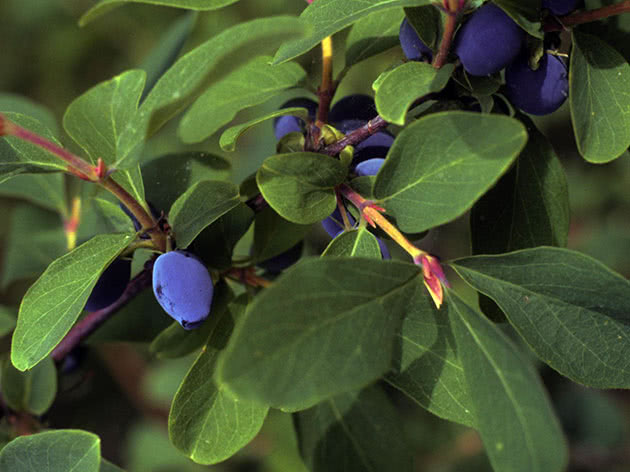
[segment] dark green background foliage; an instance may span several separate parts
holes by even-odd
[[[128,472],[262,471],[266,472],[407,471],[499,472],[626,471],[630,455],[630,250],[630,13],[562,32],[562,51],[570,54],[570,98],[555,114],[531,118],[505,106],[499,75],[487,78],[466,77],[454,63],[437,70],[426,63],[404,62],[397,31],[405,15],[435,52],[441,38],[441,16],[428,0],[316,0],[308,9],[302,0],[4,0],[0,3],[0,111],[13,121],[61,144],[93,164],[100,158],[117,169],[113,178],[140,202],[150,201],[174,229],[178,247],[193,250],[210,270],[216,285],[211,316],[198,330],[186,331],[167,317],[148,288],[122,308],[63,362],[56,364],[50,354],[78,319],[99,275],[138,236],[113,197],[96,186],[61,173],[66,166],[54,156],[11,136],[0,141],[0,472]],[[335,188],[349,179],[347,162],[285,142],[276,150],[272,119],[285,114],[308,117],[304,108],[277,111],[291,97],[316,97],[322,65],[319,42],[334,34],[334,77],[340,81],[333,102],[352,93],[370,94],[396,139],[378,176],[353,179],[351,186],[387,209],[386,215],[421,248],[441,257],[451,285],[441,309],[436,309],[423,284],[422,270],[381,231],[359,226],[330,241],[317,224],[336,208]],[[278,276],[257,271],[274,282],[266,289],[247,287],[225,276],[230,268],[250,266],[278,255],[303,241],[302,260]],[[541,37],[540,1],[495,0],[530,36],[530,47]],[[68,253],[63,225],[75,196],[83,201],[76,249]],[[132,275],[140,273],[151,252],[140,248],[133,255]],[[270,205],[256,212],[245,202],[260,193]],[[382,260],[376,236],[386,241],[394,260]],[[618,1],[586,0],[589,10]],[[415,100],[428,94],[435,99],[416,107]],[[471,100],[478,101],[483,113],[469,111]]]

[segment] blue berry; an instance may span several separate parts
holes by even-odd
[[[533,70],[529,67],[528,56],[524,54],[506,69],[505,78],[505,94],[512,104],[529,114],[538,115],[543,115],[551,113],[559,108],[567,98],[569,89],[567,69],[562,59],[546,52],[539,62],[539,69]]]
[[[118,300],[125,290],[130,279],[131,271],[131,260],[127,259],[115,259],[105,270],[100,277],[93,289],[87,301],[84,309],[91,312],[105,308]]]
[[[344,224],[338,206],[330,216],[323,220],[322,221],[322,225],[325,230],[331,238],[335,238],[338,234],[344,230]],[[346,212],[348,218],[351,225],[354,226],[355,220],[349,212]]]
[[[362,162],[357,165],[355,169],[356,174],[360,176],[375,176],[378,172],[382,166],[386,159],[380,158],[373,158]]]
[[[476,76],[483,76],[500,71],[516,59],[520,51],[525,38],[525,32],[500,8],[491,3],[487,3],[473,13],[468,21],[458,31],[455,39],[454,50],[459,57],[465,70],[470,74]]]
[[[153,290],[157,300],[164,310],[184,328],[189,330],[199,327],[210,314],[214,289],[211,277],[206,268],[199,259],[189,252],[177,250],[163,254],[156,259],[153,269]]]
[[[574,10],[579,6],[580,0],[542,0],[542,8],[550,11],[553,15],[560,16],[566,15]]]
[[[432,60],[432,52],[430,48],[425,45],[419,37],[417,33],[408,21],[406,17],[401,24],[399,32],[399,40],[404,54],[408,60],[419,61],[425,60],[430,61]]]
[[[341,129],[336,125],[347,120],[362,120],[366,122],[377,115],[376,107],[373,98],[367,95],[359,94],[352,94],[344,97],[335,103],[331,109],[328,118],[329,122],[338,129]]]
[[[274,119],[274,134],[279,141],[282,137],[291,132],[303,132],[304,128],[304,124],[302,120],[296,116],[286,115]],[[317,103],[309,99],[300,97],[292,99],[284,103],[281,107],[282,108],[302,107],[307,109],[309,113],[309,117],[314,120],[317,110]]]
[[[302,254],[303,244],[301,240],[300,242],[288,250],[274,257],[258,263],[259,266],[272,274],[278,274],[297,262]]]

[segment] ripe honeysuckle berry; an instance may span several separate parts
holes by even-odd
[[[115,259],[105,270],[100,277],[93,289],[87,301],[84,309],[91,312],[100,310],[110,305],[120,298],[129,283],[131,272],[131,259]]]
[[[465,70],[470,74],[476,76],[485,76],[499,71],[506,67],[518,56],[525,38],[525,32],[500,8],[491,3],[487,3],[472,14],[466,23],[464,23],[457,33],[454,44],[454,50],[460,59]]]
[[[280,140],[282,137],[291,132],[304,132],[304,123],[299,117],[288,115],[275,118],[274,121],[274,132],[277,140]],[[314,120],[317,110],[317,103],[307,98],[298,97],[290,100],[284,103],[281,107],[282,108],[302,107],[307,109],[311,120]]]
[[[432,61],[432,52],[430,48],[424,44],[413,27],[408,21],[406,17],[401,24],[399,32],[399,39],[404,55],[408,60],[417,61]]]
[[[546,52],[539,61],[538,69],[532,70],[529,66],[529,57],[523,53],[517,60],[506,69],[505,78],[505,95],[513,105],[525,112],[534,115],[543,115],[551,113],[558,109],[567,98],[569,85],[566,65],[562,59]]]
[[[286,251],[274,257],[258,263],[257,265],[265,270],[269,273],[276,275],[280,273],[297,262],[301,258],[303,246],[303,241],[300,242]]]
[[[214,289],[211,277],[206,268],[200,260],[190,252],[176,250],[160,255],[156,260],[153,267],[153,274],[152,283],[155,296],[162,308],[185,329],[189,330],[199,327],[210,314]]]
[[[386,160],[382,158],[373,158],[362,162],[357,165],[355,169],[355,173],[359,176],[375,176],[378,172]]]
[[[373,98],[367,95],[361,94],[353,94],[344,97],[335,103],[332,107],[328,116],[329,122],[339,129],[337,125],[346,120],[362,120],[366,122],[377,115],[376,107]]]
[[[554,15],[558,16],[562,16],[566,15],[576,9],[580,5],[580,0],[542,0],[542,8],[550,11]]]

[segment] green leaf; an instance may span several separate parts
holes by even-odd
[[[562,374],[579,383],[599,388],[630,388],[630,362],[625,352],[630,334],[627,317],[630,312],[630,282],[592,258],[576,252],[559,248],[542,247],[494,256],[479,256],[456,260],[453,267],[472,286],[494,300],[503,310],[510,322],[540,358]]]
[[[14,368],[8,358],[3,359],[0,383],[2,387],[2,398],[9,407],[16,411],[25,412],[36,415],[42,415],[52,404],[57,394],[57,372],[52,358],[48,357],[32,369],[25,372],[21,372]]]
[[[304,108],[294,107],[296,108],[286,108],[268,113],[244,123],[230,127],[223,132],[220,138],[220,146],[224,151],[233,152],[236,146],[236,142],[244,132],[256,125],[266,121],[280,116],[291,115],[306,119],[308,118],[308,111]]]
[[[199,182],[191,187],[175,201],[169,213],[170,221],[175,233],[179,247],[186,248],[202,230],[239,204],[239,191],[237,186],[228,182],[208,180]]]
[[[245,203],[240,203],[202,231],[192,244],[192,251],[200,257],[206,265],[219,270],[226,270],[232,267],[232,257],[236,245],[247,232],[254,220],[255,214]]]
[[[627,40],[628,34],[630,34],[630,16],[625,14],[611,16],[607,18],[579,25],[579,30],[589,33],[605,41],[609,44],[613,44],[616,50],[624,56],[626,60],[630,60],[630,44]],[[618,3],[618,0],[585,0],[585,10],[592,10]]]
[[[66,252],[66,239],[61,219],[59,215],[43,209],[25,204],[14,206],[11,214],[9,233],[5,239],[2,272],[0,280],[0,287],[6,288],[13,281],[39,276],[49,264]]]
[[[9,196],[23,199],[47,209],[55,211],[63,215],[67,214],[66,201],[66,191],[63,173],[50,173],[48,174],[26,174],[18,175],[0,184],[0,195],[5,196]]]
[[[389,9],[391,10],[379,11],[362,18],[355,23],[351,29],[346,39],[346,67],[350,67],[366,59],[399,45],[399,40],[398,36],[401,23],[404,17],[403,12],[399,9]]]
[[[360,228],[343,232],[331,241],[322,254],[324,256],[368,257],[371,258],[381,259],[381,251],[376,237],[365,228]]]
[[[475,423],[473,402],[468,389],[461,360],[458,353],[451,325],[442,311],[437,310],[423,285],[419,285],[411,297],[406,315],[398,335],[399,348],[395,349],[394,370],[385,377],[386,381],[421,406],[439,417],[474,428]]]
[[[309,470],[313,472],[336,472],[411,471],[413,462],[411,450],[405,442],[402,421],[397,410],[382,390],[376,386],[372,386],[358,392],[342,393],[294,416],[302,455]]]
[[[427,5],[419,7],[404,8],[405,15],[423,43],[434,51],[436,50],[437,42],[439,35],[442,22],[440,11],[433,5]]]
[[[23,299],[20,308],[16,330],[13,335],[11,349],[11,359],[14,366],[23,371],[34,366],[50,353],[70,329],[78,317],[100,275],[106,268],[135,237],[134,234],[109,234],[96,236],[67,254],[54,261],[29,289]]]
[[[99,472],[125,472],[120,468],[114,464],[104,459],[101,459],[100,468],[99,467]]]
[[[627,87],[630,82],[630,66],[618,52],[597,37],[574,30],[572,34],[573,48],[571,56],[569,76],[569,97],[573,127],[579,152],[588,161],[594,163],[606,163],[618,157],[630,146],[630,92]]]
[[[416,266],[400,262],[355,258],[303,259],[278,278],[273,285],[257,295],[238,325],[219,364],[218,373],[219,385],[225,384],[238,395],[280,408],[294,410],[307,408],[327,398],[342,392],[362,387],[381,376],[390,366],[395,333],[400,325],[410,291],[420,282],[421,274]]]
[[[174,202],[194,184],[203,180],[218,180],[231,181],[231,164],[222,157],[198,151],[164,155],[150,161],[142,166],[142,173],[145,183],[146,193],[157,209],[165,211],[170,208]]]
[[[493,0],[499,6],[518,24],[529,34],[535,37],[542,39],[543,35],[540,19],[541,15],[541,0]]]
[[[100,438],[94,434],[77,430],[57,430],[18,437],[5,446],[0,452],[0,470],[15,472],[67,472],[71,471],[92,472],[99,472],[100,462]]]
[[[311,33],[303,39],[294,40],[282,45],[276,54],[274,60],[275,64],[287,61],[307,52],[327,37],[341,30],[371,13],[385,11],[392,8],[417,6],[430,4],[430,0],[374,0],[367,2],[360,0],[318,0],[308,6],[299,17],[302,21],[312,27]]]
[[[19,95],[7,93],[0,93],[0,112],[4,113],[9,112],[14,112],[34,118],[38,121],[55,135],[58,135],[59,130],[57,121],[54,114],[47,108],[36,102],[26,97]]]
[[[0,337],[4,336],[9,333],[13,330],[16,324],[16,314],[13,309],[2,305],[0,305]]]
[[[513,168],[487,193],[476,203],[471,212],[472,254],[494,254],[543,245],[565,246],[568,238],[569,222],[569,203],[566,179],[562,165],[550,143],[528,120],[529,141],[519,156]]]
[[[210,319],[205,322],[198,329],[190,330],[185,330],[179,323],[175,322],[165,329],[154,339],[149,348],[150,352],[160,358],[165,359],[183,357],[202,347],[207,341],[210,335],[215,329],[228,305],[235,296],[232,291],[225,281],[221,280],[215,286]]]
[[[202,141],[213,134],[233,119],[239,111],[262,103],[276,95],[281,91],[298,85],[307,76],[304,70],[300,65],[292,62],[274,66],[269,64],[272,58],[268,56],[261,56],[255,58],[249,63],[233,71],[220,81],[213,84],[199,97],[182,118],[178,131],[181,138],[185,143],[194,143]]]
[[[37,173],[61,171],[65,171],[68,166],[59,158],[30,143],[11,136],[0,137],[0,183],[16,175],[24,173]],[[8,112],[3,114],[9,120],[41,136],[59,144],[54,135],[36,119],[17,113]]]
[[[398,135],[389,152],[386,160],[379,172],[374,187],[374,195],[386,208],[389,214],[395,218],[401,230],[405,232],[420,232],[455,219],[471,207],[475,201],[485,193],[507,169],[526,143],[527,135],[525,128],[518,120],[503,116],[453,111],[433,114],[420,119],[408,126]]]
[[[448,314],[455,336],[458,355],[462,363],[469,393],[473,404],[476,427],[483,441],[486,452],[495,471],[528,472],[560,472],[566,469],[568,456],[567,446],[561,428],[542,384],[536,372],[526,358],[498,327],[469,307],[450,289],[447,293]]]
[[[303,36],[304,24],[294,17],[278,16],[279,17],[261,18],[238,24],[223,31],[180,58],[159,80],[139,109],[132,123],[120,137],[119,143],[124,150],[123,155],[132,152],[147,138],[153,134],[165,123],[193,102],[208,87],[253,58],[273,51],[285,40]],[[256,54],[252,55],[254,49]]]
[[[182,15],[176,19],[162,35],[147,57],[144,58],[139,68],[145,70],[147,75],[146,84],[143,95],[140,99],[141,103],[146,96],[157,82],[162,75],[174,62],[190,36],[195,25],[198,15],[196,12],[189,12],[186,14]]]
[[[255,262],[266,260],[279,255],[293,247],[307,235],[311,229],[311,225],[302,225],[290,222],[278,215],[271,207],[267,207],[256,214],[254,226],[254,239],[252,251],[252,257]]]
[[[108,12],[123,5],[136,3],[158,5],[201,11],[214,10],[236,3],[239,0],[102,0],[88,10],[79,20],[79,25],[84,26],[95,19]]]
[[[94,198],[92,202],[93,203],[95,212],[99,214],[107,228],[107,232],[133,232],[135,231],[133,223],[130,217],[123,211],[119,205],[110,201],[99,198]]]
[[[172,443],[194,461],[203,464],[213,464],[229,458],[248,443],[259,432],[269,407],[236,396],[222,385],[215,383],[213,376],[219,352],[229,338],[234,323],[227,309],[222,315],[211,335],[206,347],[199,356],[186,376],[174,398],[169,417],[169,435]],[[245,305],[242,298],[234,309],[236,313],[244,311]]]
[[[324,219],[334,211],[336,203],[334,187],[342,183],[347,175],[347,169],[338,159],[325,155],[306,152],[273,155],[265,160],[255,176],[259,188],[266,201],[284,218],[290,221],[301,224],[310,224]]]
[[[415,100],[428,94],[440,91],[447,84],[454,69],[454,64],[447,64],[440,69],[435,69],[432,65],[422,62],[410,61],[388,72],[386,76],[374,84],[376,94],[375,101],[378,113],[387,121],[404,126],[406,113]]]

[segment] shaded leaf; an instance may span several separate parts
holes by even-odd
[[[338,159],[325,155],[306,152],[274,155],[266,159],[256,174],[256,181],[262,194],[271,207],[275,210],[284,218],[295,223],[306,224],[317,222],[327,217],[334,211],[336,203],[334,187],[342,183],[346,177],[347,169]]]
[[[14,328],[16,324],[16,314],[13,309],[2,305],[0,305],[0,337],[5,335],[11,332]]]
[[[169,435],[172,443],[194,461],[203,464],[212,464],[227,459],[248,443],[258,432],[262,426],[268,407],[236,396],[222,385],[214,382],[213,376],[219,351],[226,343],[232,330],[233,322],[230,312],[226,310],[221,315],[206,345],[186,376],[174,398],[169,417]],[[247,302],[241,297],[233,310],[237,316],[244,311]]]
[[[454,111],[432,114],[418,120],[405,128],[396,138],[374,184],[374,195],[396,220],[401,230],[407,232],[420,232],[455,219],[471,207],[477,199],[483,195],[509,167],[526,143],[527,135],[525,128],[518,120],[503,116]]]
[[[193,143],[201,141],[212,135],[223,126],[233,120],[237,113],[242,110],[262,103],[276,95],[281,91],[295,86],[305,79],[306,74],[303,68],[296,63],[287,63],[275,66],[270,65],[271,57],[267,56],[260,56],[229,74],[220,81],[213,84],[196,100],[183,117],[180,123],[178,133],[182,140],[186,143]]]
[[[398,336],[399,347],[395,351],[393,372],[384,377],[386,381],[421,406],[439,417],[471,427],[475,425],[473,401],[468,390],[463,365],[458,353],[453,332],[447,317],[435,307],[424,286],[419,285],[410,298],[409,305]]]
[[[412,453],[405,441],[401,418],[390,400],[380,388],[373,386],[357,392],[343,393],[324,401],[313,407],[295,414],[300,447],[305,462],[311,472],[367,472],[391,470],[403,472],[412,470]]]
[[[327,37],[341,30],[364,17],[372,13],[398,7],[427,5],[431,0],[374,0],[367,2],[360,0],[319,0],[310,4],[302,13],[299,18],[305,23],[312,26],[312,31],[304,39],[294,40],[282,45],[275,56],[274,63],[284,62],[307,52]]]
[[[48,173],[46,174],[26,174],[18,175],[0,184],[0,195],[20,198],[50,210],[55,211],[63,215],[67,214],[66,201],[66,191],[63,173]]]
[[[158,5],[187,9],[203,11],[214,10],[224,7],[237,2],[239,0],[100,0],[100,2],[88,10],[79,20],[79,25],[84,26],[95,19],[108,12],[123,5],[136,3]]]
[[[541,0],[495,0],[495,3],[499,6],[518,24],[529,34],[538,38],[543,38],[543,34],[540,21],[541,11]]]
[[[331,241],[322,254],[324,256],[367,257],[381,259],[381,251],[376,237],[365,228],[360,228],[343,232]]]
[[[291,222],[283,218],[270,207],[267,207],[256,214],[254,226],[254,239],[252,251],[252,259],[256,262],[263,261],[279,255],[293,247],[306,236],[311,229],[311,225],[302,225]]]
[[[175,232],[179,247],[186,248],[202,230],[240,203],[238,187],[228,182],[208,180],[197,182],[175,201],[169,213],[170,222]]]
[[[404,10],[405,15],[423,43],[428,47],[435,51],[442,21],[440,11],[433,5],[424,5],[426,6],[406,8]]]
[[[109,234],[96,236],[67,254],[54,261],[29,289],[23,299],[20,308],[17,325],[13,335],[11,347],[11,361],[16,368],[22,371],[33,367],[51,352],[70,329],[78,317],[100,275],[116,257],[135,238],[134,234]]]
[[[455,335],[458,356],[461,360],[474,411],[475,427],[479,432],[494,471],[532,472],[559,472],[566,469],[568,458],[567,446],[562,431],[543,386],[534,368],[502,331],[463,302],[456,294],[449,290],[447,294],[448,315]]]
[[[66,472],[70,471],[93,472],[99,472],[100,464],[100,440],[98,436],[88,432],[76,430],[56,430],[30,435],[17,437],[4,447],[0,452],[0,470],[15,472]]]
[[[597,388],[630,388],[630,362],[625,352],[630,332],[628,317],[630,310],[630,282],[592,258],[576,252],[560,248],[541,247],[495,256],[476,256],[455,261],[452,266],[472,286],[494,300],[504,312],[510,322],[540,358],[562,374],[577,382]]]
[[[303,259],[283,273],[275,282],[256,297],[239,323],[219,364],[218,376],[220,385],[225,384],[238,395],[289,410],[304,409],[336,394],[361,387],[381,376],[390,366],[395,332],[400,325],[400,318],[404,313],[409,293],[420,280],[421,275],[417,266],[398,262],[356,258]]]
[[[120,468],[114,464],[104,459],[101,459],[100,468],[99,467],[99,472],[125,472]]]
[[[404,17],[403,12],[399,9],[389,9],[391,10],[379,11],[362,18],[355,23],[351,29],[346,39],[346,67],[350,67],[368,58],[399,45],[398,35],[401,23]]]
[[[422,62],[410,61],[388,72],[386,76],[374,84],[376,94],[375,101],[378,113],[387,121],[399,125],[404,125],[406,113],[415,100],[428,94],[440,91],[447,84],[454,69],[454,64],[448,64],[437,70],[430,64]]]
[[[261,123],[280,116],[291,115],[306,119],[308,118],[308,111],[304,108],[295,107],[293,108],[283,108],[283,109],[268,113],[244,123],[230,127],[223,132],[220,138],[220,146],[225,151],[231,152],[235,150],[236,142],[241,135],[254,126]]]
[[[52,404],[57,394],[57,372],[52,358],[48,357],[32,369],[22,373],[13,367],[9,359],[5,358],[2,363],[2,372],[0,382],[2,389],[2,398],[9,407],[18,412],[26,412],[35,415],[42,415]]]
[[[47,108],[40,104],[26,97],[20,95],[8,93],[0,93],[0,113],[13,112],[28,116],[38,121],[54,135],[58,135],[59,131],[57,121],[54,114]]]
[[[574,30],[572,34],[573,48],[571,56],[569,76],[569,99],[573,126],[579,152],[587,161],[595,163],[604,163],[619,157],[630,145],[630,92],[627,87],[630,82],[630,66],[618,52],[597,37]]]

